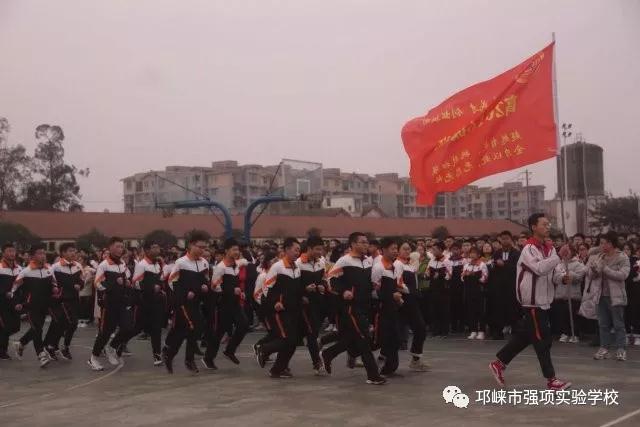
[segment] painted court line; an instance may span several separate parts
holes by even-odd
[[[640,415],[640,409],[638,409],[634,411],[624,415],[607,423],[600,426],[601,427],[610,427],[620,423],[623,421],[627,420],[637,415]]]

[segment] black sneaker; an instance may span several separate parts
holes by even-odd
[[[387,380],[385,378],[381,377],[376,377],[378,378],[368,379],[367,379],[366,383],[372,385],[382,385],[386,384]]]
[[[0,360],[12,360],[12,359],[6,352],[2,352],[1,354],[0,352]]]
[[[62,350],[61,348],[60,353],[61,357],[65,360],[72,360],[72,356],[68,347],[62,347]]]
[[[44,348],[52,361],[58,361],[58,358],[56,354],[56,349],[52,347],[48,346]]]
[[[240,362],[238,358],[237,358],[235,354],[225,351],[222,354],[235,364],[239,366]]]
[[[199,373],[199,371],[195,362],[196,361],[190,360],[192,361],[185,361],[185,365],[186,369],[195,374]]]
[[[324,351],[320,353],[321,360],[327,373],[327,374],[331,375],[332,372],[331,361],[327,359]]]
[[[163,360],[161,355],[157,354],[154,354],[153,357],[153,362],[154,366],[159,366],[163,364]]]
[[[292,378],[293,376],[289,368],[285,368],[280,374],[280,378]]]
[[[279,372],[269,371],[269,375],[271,378],[278,379],[287,379],[292,378],[292,375],[289,373],[285,371]]]
[[[173,357],[169,356],[168,350],[166,347],[162,349],[161,356],[168,373],[173,375],[173,364],[172,366],[173,361]]]
[[[210,370],[216,370],[218,369],[213,360],[207,360],[206,358],[202,358],[201,361],[205,369]]]
[[[266,356],[264,352],[263,351],[262,346],[258,346],[257,350],[256,359],[258,363],[261,368],[264,368],[266,364]]]

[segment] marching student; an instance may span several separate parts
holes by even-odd
[[[445,338],[449,335],[450,319],[450,282],[452,275],[452,263],[446,259],[443,253],[445,249],[445,244],[441,242],[437,242],[432,246],[433,258],[429,262],[426,275],[430,282],[431,297],[430,302],[430,312],[433,317],[431,323],[433,336]]]
[[[338,342],[321,353],[321,357],[327,373],[331,374],[331,363],[337,355],[350,348],[360,355],[367,373],[367,384],[380,385],[387,383],[385,379],[379,375],[378,368],[371,351],[369,331],[369,313],[371,309],[371,296],[372,292],[371,271],[372,267],[370,258],[366,257],[368,244],[366,235],[359,232],[353,232],[349,237],[350,252],[339,259],[329,272],[327,277],[333,279],[332,287],[334,287],[338,298],[339,338]]]
[[[263,324],[266,330],[266,334],[255,343],[253,347],[254,353],[257,358],[259,346],[267,342],[276,338],[273,328],[268,319],[265,300],[266,300],[265,290],[267,289],[266,283],[267,274],[273,264],[278,261],[276,253],[268,249],[263,255],[263,259],[259,267],[259,274],[257,278],[253,297],[258,308],[257,313],[258,317]]]
[[[469,253],[470,259],[469,263],[465,265],[462,274],[462,279],[464,287],[465,305],[467,309],[467,322],[470,333],[467,339],[472,339],[485,340],[486,317],[485,300],[484,296],[488,280],[489,273],[486,265],[480,258],[479,250],[475,247],[471,247]]]
[[[13,244],[7,243],[2,246],[2,258],[0,262],[0,360],[10,360],[11,358],[8,353],[8,348],[9,338],[20,330],[20,319],[19,312],[23,308],[11,292],[15,281],[22,269],[16,262],[17,251]]]
[[[306,242],[306,250],[296,261],[296,265],[300,269],[301,279],[300,297],[301,301],[299,322],[301,335],[306,338],[307,345],[312,362],[315,375],[321,375],[325,373],[320,357],[320,352],[318,344],[318,336],[321,318],[320,317],[323,310],[322,306],[325,300],[326,289],[325,272],[325,264],[323,256],[324,246],[323,240],[317,236],[310,236]]]
[[[423,348],[426,335],[426,325],[419,306],[419,295],[416,268],[410,261],[411,248],[408,242],[402,242],[399,248],[397,260],[393,263],[398,272],[398,279],[403,286],[401,286],[403,293],[402,297],[404,302],[400,307],[400,316],[413,332],[412,343],[409,350],[411,357],[409,368],[414,371],[427,371],[430,367],[428,363],[423,360]]]
[[[399,365],[398,353],[400,346],[400,337],[398,333],[399,319],[399,309],[404,305],[403,293],[407,289],[401,284],[402,267],[394,263],[398,255],[398,242],[394,239],[387,237],[381,240],[382,257],[372,266],[371,279],[379,300],[379,309],[374,320],[375,344],[380,346],[380,359],[382,366],[380,373],[383,376],[390,376],[395,373]]]
[[[505,386],[504,371],[510,362],[529,345],[533,345],[544,376],[547,380],[547,388],[553,390],[565,390],[571,386],[570,382],[557,379],[551,358],[552,338],[550,324],[550,306],[553,300],[554,290],[552,279],[554,269],[563,259],[568,260],[571,254],[569,247],[564,245],[557,254],[553,246],[545,242],[550,230],[550,223],[543,213],[537,213],[530,216],[528,220],[528,225],[533,236],[522,249],[518,265],[516,288],[518,299],[523,308],[524,314],[509,341],[497,354],[497,359],[490,363],[489,367],[498,385]]]
[[[268,315],[269,321],[272,325],[276,338],[257,347],[257,361],[263,369],[267,359],[273,352],[278,354],[269,374],[273,378],[288,378],[292,376],[288,369],[289,362],[295,352],[299,335],[297,330],[299,316],[295,310],[295,306],[299,303],[299,290],[301,286],[301,273],[295,262],[300,254],[300,243],[294,238],[287,238],[284,242],[284,257],[271,266],[266,277],[264,291],[266,295],[264,305]]]
[[[55,355],[66,360],[72,360],[70,349],[71,342],[78,326],[79,306],[79,292],[84,286],[84,273],[82,265],[77,260],[77,250],[74,243],[63,243],[60,247],[60,259],[51,267],[61,293],[60,301],[51,308],[57,321],[51,325],[45,339],[45,344],[50,355]],[[61,337],[65,337],[62,348],[58,350]]]
[[[136,335],[141,331],[150,336],[151,341],[153,362],[156,367],[162,364],[161,351],[161,335],[166,315],[167,297],[163,287],[163,267],[160,261],[160,245],[152,241],[145,241],[143,245],[144,257],[136,264],[132,281],[135,289],[140,293],[138,301],[139,308],[135,314],[136,326],[132,336]]]
[[[14,345],[17,358],[21,360],[26,345],[32,340],[41,367],[45,367],[52,359],[45,349],[43,339],[43,328],[46,316],[50,313],[53,298],[58,298],[60,291],[56,284],[54,276],[50,266],[46,262],[45,245],[37,244],[32,246],[29,252],[31,259],[29,264],[18,275],[9,294],[13,297],[19,289],[18,299],[19,303],[26,312],[31,327]],[[52,328],[56,319],[52,315]]]
[[[173,374],[173,360],[178,352],[184,340],[187,340],[185,355],[185,367],[194,374],[199,372],[194,359],[198,340],[201,335],[204,322],[200,308],[201,301],[206,301],[209,291],[208,263],[202,258],[202,254],[207,248],[208,236],[194,231],[189,237],[187,254],[176,261],[168,280],[170,285],[173,289],[174,299],[172,326],[165,340],[165,346],[162,350],[162,359],[169,374]]]
[[[450,245],[450,253],[448,260],[451,265],[451,276],[449,284],[450,306],[450,315],[452,332],[457,333],[464,332],[465,323],[464,294],[462,279],[463,268],[468,261],[463,255],[461,245],[457,240]]]
[[[491,282],[488,287],[489,293],[489,309],[490,315],[489,323],[492,339],[496,340],[500,340],[504,339],[504,331],[513,328],[521,316],[519,304],[517,300],[515,286],[517,266],[520,255],[520,252],[514,247],[513,236],[509,231],[502,231],[499,236],[501,245],[501,249],[494,252],[493,256],[494,266],[490,276]]]
[[[224,242],[225,256],[221,262],[213,269],[211,281],[212,296],[217,299],[211,303],[215,306],[208,311],[213,318],[207,320],[207,325],[205,332],[207,343],[207,348],[202,362],[207,369],[217,369],[214,362],[219,350],[220,342],[227,331],[233,330],[223,355],[237,366],[240,362],[235,353],[248,331],[249,326],[244,307],[246,297],[239,284],[239,275],[241,263],[249,263],[246,259],[240,259],[240,248],[238,242],[231,237]]]
[[[98,335],[95,340],[91,356],[87,363],[92,370],[100,371],[104,369],[98,358],[104,350],[110,365],[122,365],[123,361],[121,357],[122,348],[134,327],[131,308],[134,302],[134,294],[132,293],[131,274],[122,257],[125,250],[123,239],[116,237],[111,237],[108,245],[109,249],[107,257],[98,266],[94,283],[98,294],[98,300],[100,308],[100,319]],[[117,330],[115,337],[109,342],[110,337]]]

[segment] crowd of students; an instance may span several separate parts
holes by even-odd
[[[25,347],[32,342],[41,367],[56,359],[72,360],[71,345],[77,326],[97,325],[97,335],[87,364],[95,371],[103,370],[103,357],[112,365],[122,365],[128,342],[139,334],[150,339],[152,363],[173,372],[174,359],[185,341],[185,367],[197,373],[196,355],[201,356],[200,366],[212,371],[222,343],[224,357],[239,365],[236,351],[249,330],[266,331],[254,347],[257,361],[262,368],[277,354],[269,373],[274,379],[291,377],[289,362],[300,342],[306,343],[313,371],[318,375],[331,374],[333,359],[346,351],[349,368],[363,363],[369,384],[382,384],[399,369],[398,351],[407,349],[411,356],[409,370],[424,371],[430,367],[423,357],[424,339],[464,333],[469,340],[502,339],[510,335],[513,349],[500,352],[491,369],[500,384],[507,362],[531,341],[525,334],[514,344],[531,307],[538,310],[550,337],[555,336],[563,343],[576,343],[589,332],[600,347],[593,358],[600,360],[609,357],[609,349],[615,347],[617,360],[626,360],[626,345],[640,345],[640,283],[637,235],[619,236],[612,232],[594,238],[576,234],[568,243],[560,236],[523,233],[516,237],[506,230],[497,236],[468,239],[368,239],[364,233],[352,233],[345,242],[312,236],[302,242],[290,237],[281,243],[241,244],[230,238],[219,246],[195,232],[188,240],[186,248],[163,248],[154,241],[145,241],[141,248],[126,248],[121,238],[113,237],[106,248],[87,255],[70,243],[61,245],[58,254],[46,253],[44,245],[35,245],[21,255],[11,243],[3,244],[0,271],[0,359],[10,360],[9,341],[12,336],[19,337],[12,345],[16,358],[22,358]],[[564,389],[571,384],[557,381],[548,360],[545,374],[550,388]],[[534,341],[542,341],[535,310],[531,312]],[[28,329],[20,336],[21,318],[28,321]],[[528,225],[535,232],[540,214]],[[45,332],[45,318],[52,319]],[[162,333],[167,331],[163,346]]]

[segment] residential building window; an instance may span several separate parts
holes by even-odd
[[[475,194],[475,199],[478,200],[480,199],[480,194]]]
[[[142,192],[143,190],[143,183],[139,181],[140,182],[136,182],[135,191],[138,192]]]
[[[327,198],[326,201],[326,205],[327,207],[331,207],[331,198]]]
[[[498,214],[500,217],[504,217],[505,216],[505,212],[504,210],[500,210],[499,209]]]
[[[519,207],[519,202],[517,201],[515,201],[512,203],[513,207]]]
[[[131,180],[127,180],[126,183],[126,188],[127,190],[131,190],[133,186]]]
[[[518,197],[518,192],[513,192],[511,193],[512,197],[516,198],[514,197]]]
[[[498,201],[498,204],[497,204],[499,208],[502,208],[506,207],[506,202],[504,201]]]

